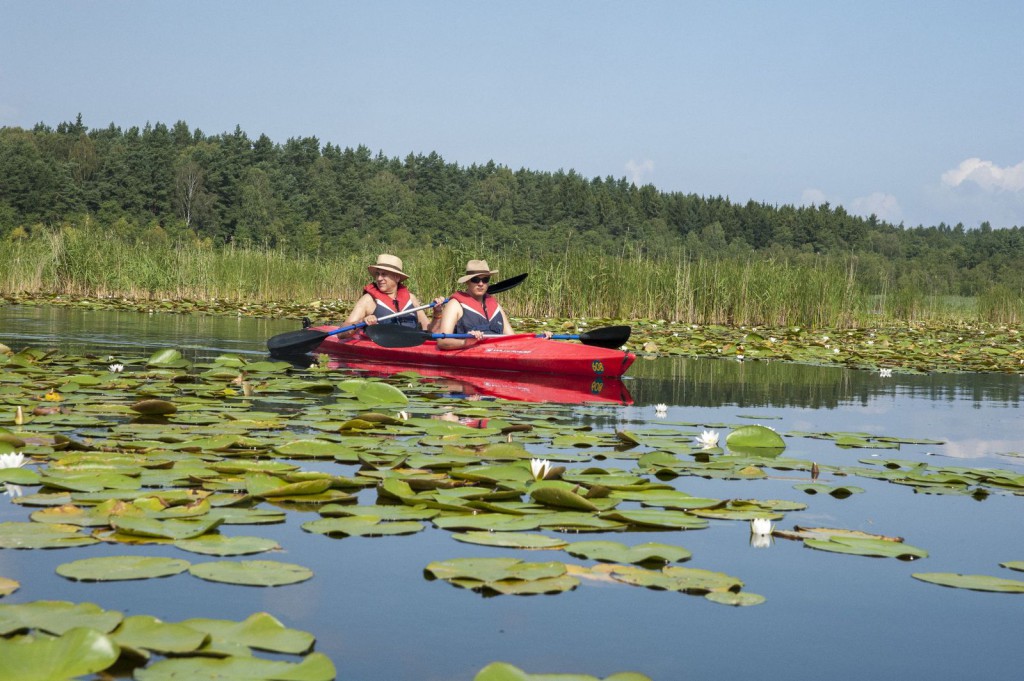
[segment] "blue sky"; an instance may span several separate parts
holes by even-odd
[[[574,170],[587,177],[624,177],[659,189],[777,204],[830,203],[908,226],[990,222],[995,228],[1024,224],[1024,1],[984,1],[646,1],[521,0],[516,2],[177,0],[101,1],[0,0],[0,125],[30,127],[39,122],[54,126],[81,113],[88,127],[184,121],[210,135],[240,127],[254,139],[264,133],[277,142],[308,135],[343,147],[365,145],[390,157],[435,151],[460,166],[487,162],[542,171]]]

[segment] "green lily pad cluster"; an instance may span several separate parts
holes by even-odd
[[[629,541],[639,533],[705,530],[733,521],[780,520],[808,505],[787,499],[713,498],[681,492],[675,479],[688,476],[741,482],[799,475],[798,492],[841,499],[865,490],[834,482],[838,476],[856,476],[906,485],[924,493],[1024,493],[1024,477],[1005,470],[940,467],[878,456],[847,466],[829,466],[786,455],[786,440],[800,437],[833,440],[838,457],[850,457],[848,450],[934,443],[861,433],[780,433],[759,424],[631,424],[627,431],[613,427],[616,406],[529,405],[459,400],[414,371],[379,379],[227,355],[199,365],[186,360],[177,350],[161,350],[147,358],[111,360],[30,349],[0,357],[0,453],[24,453],[27,465],[0,470],[0,483],[20,490],[11,500],[25,509],[25,520],[0,522],[0,549],[72,548],[104,542],[124,549],[117,555],[63,562],[57,574],[76,582],[198,578],[223,584],[283,587],[316,577],[307,567],[260,557],[283,548],[260,534],[260,526],[285,522],[293,512],[303,512],[302,530],[346,542],[397,540],[423,532],[445,532],[462,545],[521,552],[558,551],[575,559],[525,560],[524,555],[425,559],[424,575],[487,595],[561,594],[594,582],[696,595],[715,603],[741,607],[764,602],[737,578],[711,569],[678,565],[706,559],[674,543]],[[312,677],[327,670],[319,661],[278,668],[221,657],[206,662],[189,657],[162,660],[139,671],[137,678],[169,678],[171,674],[306,678],[292,667],[307,664]],[[795,536],[815,550],[905,559],[926,557],[927,552],[903,543],[838,530]],[[91,635],[54,644],[52,632],[13,633],[68,651],[86,643],[124,651],[127,639],[96,628],[111,646]],[[696,444],[697,427],[728,430],[719,447]],[[181,550],[179,556],[151,555],[153,545]],[[0,597],[20,586],[0,576]],[[530,460],[540,455],[551,462],[537,474]],[[161,655],[171,653],[137,643],[133,647]]]
[[[63,679],[101,673],[119,664],[134,668],[135,679],[215,678],[232,679],[293,679],[297,681],[331,681],[337,675],[332,661],[323,654],[310,652],[315,639],[311,634],[288,628],[268,613],[257,613],[240,622],[227,620],[193,619],[170,624],[148,615],[125,616],[121,613],[102,609],[94,604],[59,601],[38,601],[19,605],[0,605],[0,657],[3,661],[5,678]],[[299,657],[297,662],[257,657],[254,651]]]
[[[930,322],[847,329],[811,329],[803,327],[743,327],[683,325],[660,322],[633,321],[633,338],[646,338],[642,352],[661,355],[679,355],[693,357],[717,357],[742,361],[767,360],[838,366],[872,370],[882,367],[913,373],[950,372],[990,372],[1021,373],[1024,357],[1024,340],[1021,328],[987,323],[954,323]]]

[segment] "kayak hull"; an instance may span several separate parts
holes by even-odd
[[[350,338],[340,339],[336,336],[328,336],[314,352],[366,361],[428,366],[451,367],[489,371],[516,371],[535,375],[550,374],[611,378],[621,377],[635,360],[633,353],[562,341],[539,338],[531,334],[518,334],[484,338],[467,347],[451,350],[439,350],[435,341],[429,340],[420,345],[402,348],[386,348],[378,345],[361,333]],[[318,331],[329,332],[341,327],[323,326],[314,328]]]
[[[615,377],[589,377],[560,374],[529,375],[523,372],[489,371],[474,369],[360,361],[332,356],[327,365],[331,368],[350,368],[372,376],[389,376],[405,371],[413,370],[429,381],[447,388],[451,393],[470,398],[493,398],[516,401],[545,403],[576,404],[609,403],[627,406],[633,404],[633,399],[623,379]]]

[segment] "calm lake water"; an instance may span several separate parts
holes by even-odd
[[[843,499],[802,493],[793,486],[810,481],[806,472],[768,470],[768,479],[743,481],[680,477],[671,482],[676,488],[701,497],[781,499],[808,503],[808,510],[788,513],[779,524],[845,528],[898,536],[931,554],[914,562],[827,553],[779,538],[768,548],[751,547],[746,522],[713,521],[706,531],[583,535],[572,539],[609,539],[630,544],[651,541],[682,545],[694,554],[684,566],[725,572],[743,579],[745,590],[767,597],[766,604],[732,609],[698,597],[588,581],[572,592],[551,596],[489,598],[422,577],[427,562],[463,556],[516,556],[531,560],[580,561],[558,552],[520,552],[461,544],[436,528],[408,537],[331,539],[301,531],[300,525],[317,514],[290,512],[284,525],[238,527],[239,533],[274,537],[285,550],[273,558],[301,564],[316,572],[309,582],[270,590],[215,584],[181,575],[156,582],[72,583],[54,574],[57,565],[80,557],[124,554],[124,547],[101,546],[69,551],[0,551],[0,575],[23,583],[3,604],[52,599],[94,603],[130,614],[153,614],[171,622],[192,617],[242,618],[261,609],[317,637],[317,650],[333,658],[340,679],[468,680],[490,661],[506,660],[530,672],[577,672],[603,677],[618,671],[639,671],[658,681],[700,679],[1018,678],[1024,665],[1024,596],[944,588],[912,579],[913,572],[954,572],[1024,579],[1024,575],[999,567],[1000,562],[1024,560],[1024,497],[995,492],[986,498],[915,493],[913,488],[857,476],[823,476],[818,482],[861,486],[866,492]],[[1019,410],[1024,377],[995,375],[880,376],[876,373],[786,364],[718,360],[638,359],[625,382],[634,404],[579,407],[601,430],[676,429],[691,432],[712,425],[724,435],[734,426],[760,422],[782,433],[840,431],[944,441],[938,445],[902,445],[899,450],[842,449],[827,440],[788,436],[785,456],[848,467],[882,457],[946,466],[997,468],[1024,473],[1024,425]],[[99,311],[50,307],[0,306],[0,342],[17,350],[28,345],[101,355],[146,356],[159,347],[175,347],[196,362],[228,352],[262,357],[267,336],[297,328],[293,321]],[[0,499],[0,521],[25,520],[31,510]],[[317,460],[303,468],[350,475],[354,467]],[[152,555],[184,556],[167,547],[151,549]],[[664,419],[655,416],[656,402],[670,406]],[[629,468],[629,461],[594,464]]]

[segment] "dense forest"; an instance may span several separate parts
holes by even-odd
[[[346,250],[455,244],[485,252],[540,253],[594,248],[606,254],[642,254],[652,258],[766,258],[789,263],[837,254],[858,260],[858,278],[910,285],[933,294],[974,295],[997,284],[1016,295],[1024,288],[1024,232],[1021,227],[966,229],[962,224],[910,228],[848,214],[841,206],[778,206],[750,201],[741,205],[723,197],[660,191],[652,185],[638,187],[623,178],[584,178],[573,171],[543,172],[511,169],[493,161],[465,166],[447,162],[436,153],[390,158],[362,146],[342,148],[314,137],[292,138],[280,145],[263,134],[254,140],[240,129],[210,136],[184,123],[88,129],[79,118],[52,128],[41,123],[32,129],[0,127],[0,244],[71,226],[92,225],[123,240],[199,243],[215,249],[228,244],[261,246],[306,255],[335,255]]]

